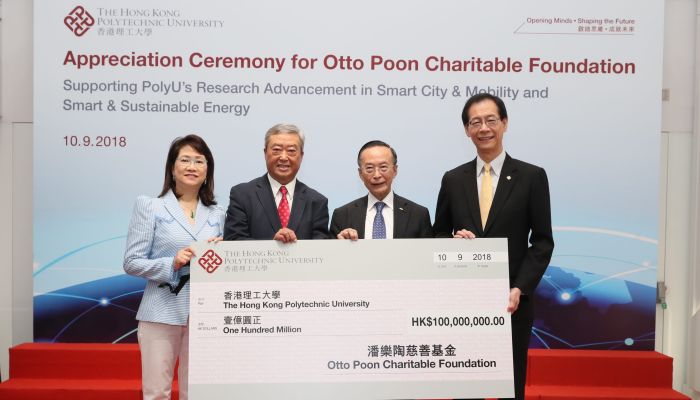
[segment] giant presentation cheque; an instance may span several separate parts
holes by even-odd
[[[509,289],[507,243],[505,239],[408,239],[347,241],[335,240],[303,241],[288,245],[273,241],[244,241],[195,244],[197,255],[191,265],[190,361],[189,374],[190,395],[194,399],[367,399],[481,397],[513,397],[513,389],[510,317],[506,310]]]

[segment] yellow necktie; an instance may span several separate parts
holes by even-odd
[[[484,171],[482,175],[481,185],[480,204],[480,209],[482,224],[482,229],[485,229],[486,223],[493,198],[492,180],[491,173],[491,167],[489,163],[484,164]]]

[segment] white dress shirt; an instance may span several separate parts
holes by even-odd
[[[364,239],[372,239],[373,227],[376,211],[375,204],[380,201],[386,204],[382,211],[382,215],[384,219],[386,230],[386,239],[393,239],[393,229],[394,223],[393,219],[394,213],[393,214],[394,205],[393,207],[394,198],[393,191],[390,191],[384,199],[380,200],[378,199],[370,193],[368,195],[368,203],[365,224],[365,230]]]
[[[292,181],[285,185],[283,185],[270,176],[269,172],[267,175],[270,183],[272,192],[274,195],[276,207],[279,207],[282,198],[282,194],[279,189],[283,186],[285,186],[287,190],[287,199],[291,216],[292,205],[293,201],[293,197],[295,186],[297,181],[295,177]]]
[[[501,172],[505,159],[506,151],[502,151],[495,159],[490,162],[491,169],[492,189],[493,191],[492,195],[492,199],[495,194]],[[477,186],[479,194],[479,199],[481,199],[481,183],[484,172],[484,168],[485,162],[481,158],[477,156],[476,162],[477,178]]]

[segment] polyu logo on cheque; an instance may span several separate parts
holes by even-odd
[[[209,249],[199,258],[198,263],[206,272],[211,274],[222,264],[223,260],[215,251]]]
[[[68,14],[64,19],[64,23],[66,27],[70,30],[78,37],[82,36],[95,24],[95,20],[89,12],[82,6],[78,5],[72,10]]]

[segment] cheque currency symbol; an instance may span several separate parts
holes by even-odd
[[[75,35],[79,37],[86,33],[90,28],[94,25],[95,21],[91,14],[82,6],[78,5],[64,18],[64,23]]]
[[[222,263],[222,258],[211,249],[206,252],[199,258],[198,262],[201,267],[205,269],[205,271],[209,273],[213,273]]]

